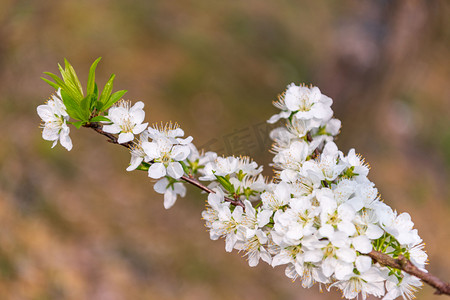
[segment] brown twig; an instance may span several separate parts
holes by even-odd
[[[435,294],[442,295],[440,294],[450,295],[450,284],[443,281],[437,277],[429,273],[425,272],[421,270],[411,263],[412,262],[403,256],[399,256],[399,258],[395,259],[388,255],[384,253],[377,251],[373,250],[367,254],[371,258],[382,265],[391,267],[397,269],[399,269],[411,275],[415,276],[419,278],[429,285],[436,289]]]
[[[214,191],[203,185],[194,178],[191,178],[187,176],[182,176],[181,179],[197,187],[206,192],[211,193],[215,193]],[[224,197],[224,200],[236,206],[240,206],[245,209],[244,205],[241,200],[236,200],[226,197]]]
[[[132,142],[125,143],[119,144],[116,136],[112,134],[106,132],[102,130],[102,125],[97,122],[91,122],[93,123],[88,123],[83,126],[92,129],[98,133],[107,137],[109,142],[111,143],[120,145],[128,149],[132,149]],[[196,179],[192,176],[182,176],[181,179],[186,182],[197,187],[198,188],[208,193],[215,193],[215,192],[202,184]],[[224,200],[231,203],[231,204],[236,206],[240,206],[245,209],[245,207],[241,200],[233,199],[224,196]]]
[[[129,149],[131,149],[132,145],[132,142],[125,143],[121,144],[118,143],[118,140],[116,136],[112,134],[106,132],[102,130],[102,128],[103,126],[97,122],[91,122],[93,123],[88,123],[84,125],[83,126],[87,128],[91,128],[92,129],[98,133],[107,137],[108,138],[108,142],[115,144],[117,144]]]

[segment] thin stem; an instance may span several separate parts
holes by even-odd
[[[83,126],[92,129],[98,133],[107,137],[109,142],[111,143],[120,145],[128,149],[132,149],[132,142],[125,143],[119,144],[116,136],[112,134],[106,132],[102,130],[102,125],[97,122],[91,122],[93,123],[88,123]],[[191,175],[187,176],[182,176],[181,179],[190,184],[197,187],[206,192],[211,193],[215,193],[215,192],[202,184],[196,179]],[[237,206],[241,206],[245,211],[245,207],[241,200],[236,199],[236,200],[226,197],[224,197],[224,200],[231,203],[233,205]]]
[[[206,192],[211,193],[215,193],[214,191],[203,185],[198,181],[194,178],[193,178],[186,176],[182,176],[181,179],[197,187]],[[245,209],[244,205],[241,200],[236,200],[226,197],[224,197],[224,200],[236,206],[240,206],[244,208]]]
[[[415,276],[419,278],[429,285],[436,289],[435,294],[440,295],[444,294],[446,295],[450,295],[450,284],[443,281],[437,277],[429,273],[425,272],[421,270],[411,263],[412,262],[402,255],[401,254],[397,260],[388,255],[384,253],[377,251],[373,250],[367,254],[371,258],[382,265],[391,267],[397,269],[399,269],[411,275]]]

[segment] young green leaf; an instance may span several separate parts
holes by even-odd
[[[56,90],[60,89],[59,88],[59,85],[45,78],[42,77],[40,78],[51,86]]]
[[[69,63],[67,59],[64,58],[65,64],[65,68],[69,75],[71,79],[71,81],[79,92],[81,96],[85,96],[83,94],[83,90],[81,84],[75,71],[71,64]]]
[[[95,71],[98,64],[101,59],[101,57],[98,57],[91,66],[89,72],[88,80],[87,85],[87,90],[86,88],[87,95],[94,93],[95,87]]]
[[[115,78],[115,74],[112,74],[110,78],[107,83],[106,83],[101,95],[99,101],[106,104],[110,97],[112,91],[114,78]],[[103,107],[99,108],[103,111],[104,110]]]
[[[102,111],[104,111],[108,109],[114,104],[121,99],[123,95],[128,91],[126,90],[121,90],[112,94],[108,100],[102,107]]]
[[[52,78],[58,86],[62,88],[66,87],[66,86],[62,80],[56,75],[50,72],[42,72],[46,75]]]
[[[82,126],[86,123],[83,121],[79,121],[75,122],[70,123],[75,126],[77,129],[81,128],[81,126]]]
[[[215,176],[217,180],[230,194],[234,194],[235,192],[234,186],[231,183],[226,177],[222,176],[215,175]]]
[[[44,72],[44,74],[52,78],[55,82],[61,89],[66,91],[66,92],[70,97],[74,99],[77,97],[77,93],[76,92],[74,93],[73,89],[66,85],[67,84],[56,75],[52,73],[48,72]]]
[[[111,122],[110,119],[104,116],[97,116],[92,118],[91,118],[89,122],[99,122],[103,121],[107,122]]]
[[[58,67],[64,82],[64,88],[69,95],[75,100],[76,100],[78,104],[83,98],[80,94],[76,86],[72,81],[71,79],[71,75],[69,74],[68,70],[64,70],[60,64],[58,64]]]
[[[83,117],[83,113],[81,109],[79,104],[64,90],[61,90],[61,94],[63,102],[66,107],[67,112],[71,118],[78,120],[85,121],[87,120]]]
[[[88,96],[81,101],[79,106],[81,114],[82,114],[82,120],[87,121],[89,118],[91,114],[90,104],[91,100],[91,98],[92,97]]]

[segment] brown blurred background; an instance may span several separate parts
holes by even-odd
[[[266,165],[265,174],[270,175],[266,119],[277,111],[270,104],[289,82],[312,83],[334,99],[335,116],[344,122],[337,144],[345,153],[354,146],[372,166],[370,175],[387,203],[400,212],[408,211],[426,244],[430,260],[429,271],[450,281],[450,201],[449,194],[450,152],[450,59],[450,1],[335,1],[206,1],[99,0],[57,1],[27,1],[1,0],[0,5],[0,122],[2,130],[0,156],[0,299],[287,299],[339,299],[339,293],[319,293],[317,285],[307,290],[285,278],[283,268],[274,269],[264,264],[250,269],[240,254],[224,252],[224,241],[210,241],[200,216],[206,197],[193,188],[169,211],[164,210],[162,196],[155,194],[145,173],[124,171],[130,161],[128,153],[87,129],[71,131],[74,147],[70,153],[60,146],[50,150],[51,142],[42,141],[36,107],[48,98],[53,90],[39,79],[43,71],[57,72],[57,63],[69,59],[85,82],[90,63],[99,56],[103,57],[98,69],[98,82],[103,85],[111,73],[117,74],[115,89],[128,89],[127,99],[145,101],[148,122],[177,121],[199,146],[226,154],[247,154]],[[441,299],[427,286],[418,295],[418,299]]]

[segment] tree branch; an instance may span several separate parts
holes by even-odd
[[[371,258],[382,265],[401,270],[409,274],[417,277],[429,285],[436,289],[435,294],[442,295],[440,294],[450,295],[450,284],[443,281],[437,277],[421,270],[412,264],[410,260],[403,256],[399,256],[399,258],[395,259],[384,253],[373,250],[367,254]],[[121,144],[119,144],[116,136],[112,134],[102,131],[102,125],[97,122],[84,124],[83,126],[92,129],[98,133],[107,137],[109,142],[111,143],[120,145],[128,149],[132,149],[132,142]],[[208,193],[215,193],[215,192],[201,183],[195,178],[191,176],[182,175],[181,179],[186,182]],[[242,201],[224,197],[225,201],[229,202],[233,205],[238,206],[245,207]],[[308,141],[313,140],[309,132],[307,137]],[[317,148],[314,153],[316,158],[319,154]]]
[[[106,132],[102,130],[102,125],[97,122],[88,123],[82,126],[87,128],[91,128],[98,133],[107,137],[109,142],[111,143],[120,145],[128,149],[132,149],[132,142],[125,143],[119,144],[116,136],[112,134]],[[208,193],[215,193],[215,192],[202,184],[196,179],[192,177],[186,176],[182,176],[181,179],[186,182],[197,187],[198,188]],[[224,196],[224,200],[228,202],[235,206],[241,206],[245,211],[245,207],[242,201],[233,199]]]
[[[443,294],[450,295],[450,283],[445,282],[433,275],[429,273],[423,271],[418,268],[414,265],[405,257],[401,255],[397,260],[388,255],[378,251],[373,250],[367,254],[371,258],[382,265],[391,267],[397,269],[399,269],[411,275],[415,276],[419,278],[426,283],[436,289],[435,294],[439,295]]]

